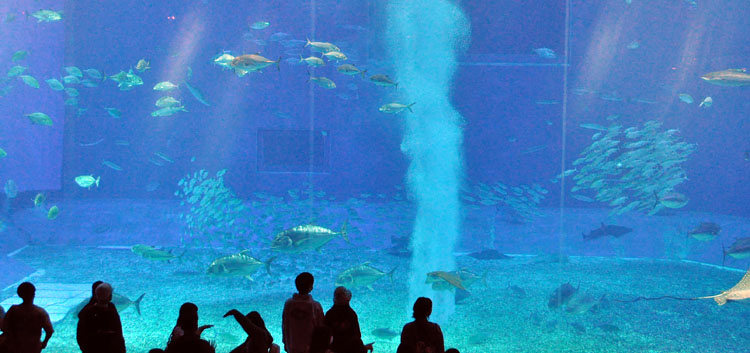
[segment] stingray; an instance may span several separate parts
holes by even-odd
[[[615,225],[606,225],[603,223],[601,223],[601,227],[591,231],[587,234],[583,232],[583,239],[586,240],[594,239],[607,236],[612,236],[618,238],[630,232],[634,229],[626,227]]]
[[[570,283],[566,283],[559,286],[550,296],[548,303],[548,308],[555,309],[565,305],[569,302],[571,298],[575,295],[579,288],[574,288]]]
[[[750,299],[750,268],[735,286],[718,294],[714,295],[690,298],[677,297],[671,296],[664,296],[651,298],[645,297],[639,297],[632,300],[615,300],[619,302],[635,302],[641,300],[675,299],[678,300],[689,300],[712,299],[720,306],[732,301],[738,301],[748,299]]]
[[[480,251],[467,254],[467,255],[475,259],[482,260],[494,260],[507,259],[511,259],[512,257],[506,255],[494,249],[486,249]]]

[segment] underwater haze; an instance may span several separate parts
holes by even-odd
[[[76,352],[77,305],[90,297],[91,283],[100,279],[114,286],[128,352],[164,348],[184,301],[198,305],[201,324],[215,325],[201,335],[225,353],[246,340],[242,327],[221,316],[230,309],[260,312],[275,342],[283,347],[281,323],[283,304],[295,292],[294,277],[306,270],[315,276],[314,298],[328,310],[336,286],[351,288],[364,343],[374,342],[374,352],[395,352],[417,297],[430,297],[435,305],[430,319],[441,325],[446,346],[469,352],[744,352],[750,344],[746,329],[750,295],[750,148],[747,112],[750,107],[750,4],[742,0],[468,1],[453,0],[313,1],[282,2],[189,0],[185,1],[4,0],[0,8],[0,307],[17,304],[17,284],[29,280],[37,286],[36,302],[49,313],[56,331],[45,352]]]

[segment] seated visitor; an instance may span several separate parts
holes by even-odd
[[[248,336],[244,343],[232,350],[230,353],[258,353],[279,352],[279,346],[273,343],[273,337],[267,329],[264,321],[257,311],[253,311],[244,316],[237,309],[232,309],[225,314],[224,317],[233,316],[247,334]]]
[[[439,325],[428,321],[430,315],[432,310],[432,302],[429,298],[423,297],[419,297],[415,302],[413,306],[413,316],[415,320],[406,324],[403,328],[401,335],[401,344],[405,343],[420,353],[445,353],[443,335]]]
[[[200,338],[201,331],[198,326],[198,321],[197,306],[191,303],[184,303],[180,309],[180,314],[178,318],[177,325],[173,331],[166,349],[165,353],[215,353],[215,347],[207,341]]]
[[[5,352],[20,353],[38,353],[45,348],[54,331],[48,314],[44,309],[33,304],[35,296],[35,286],[29,282],[23,282],[18,286],[17,291],[18,296],[24,301],[20,304],[11,306],[8,310],[3,320],[1,329],[4,333],[4,337],[3,348]],[[40,342],[42,329],[45,333],[45,339]]]
[[[350,302],[353,294],[345,287],[339,286],[334,290],[333,305],[326,313],[324,322],[331,331],[333,338],[331,345],[331,350],[336,353],[362,353],[373,350],[373,344],[364,345],[361,337],[361,333],[356,312],[350,306]]]
[[[198,314],[198,306],[191,302],[187,302],[180,306],[177,322],[168,340],[168,344],[174,339],[183,336],[185,332],[183,325],[186,321],[190,321],[195,319],[197,326]],[[195,333],[199,337],[205,329],[213,327],[213,325],[204,325],[199,327],[198,327]]]
[[[80,348],[83,353],[96,353],[100,352],[123,353],[126,351],[121,322],[118,312],[114,304],[111,302],[113,290],[110,284],[106,283],[100,283],[95,290],[95,300],[93,304],[87,304],[79,314],[79,319],[77,333],[77,340]]]

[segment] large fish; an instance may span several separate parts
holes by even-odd
[[[132,306],[134,307],[139,317],[141,314],[140,304],[146,293],[140,295],[135,301],[130,300],[128,297],[117,293],[113,293],[111,302],[115,305],[118,312],[121,312]],[[91,299],[85,299],[78,304],[69,311],[68,312],[63,319],[64,320],[71,317],[77,317],[81,310],[89,303]]]
[[[270,265],[274,258],[274,256],[265,262],[260,261],[251,256],[251,252],[248,250],[244,250],[239,253],[219,258],[213,261],[209,266],[207,270],[208,274],[219,276],[240,276],[252,280],[251,275],[257,271],[261,267],[265,266],[267,272],[270,276]]]
[[[728,255],[736,259],[743,259],[750,258],[750,237],[743,237],[741,238],[737,238],[728,250],[723,250],[723,258],[722,265],[723,265],[727,254]]]
[[[155,248],[154,247],[142,244],[136,244],[131,247],[132,252],[141,256],[147,259],[157,261],[169,261],[176,258],[173,254],[167,251]]]
[[[586,240],[594,239],[606,236],[612,236],[618,238],[632,231],[634,229],[628,227],[613,225],[606,225],[602,222],[600,227],[591,231],[587,234],[583,232],[583,239]]]
[[[243,76],[250,72],[254,72],[259,71],[271,65],[276,64],[278,70],[281,57],[277,61],[273,61],[262,56],[255,54],[246,54],[240,56],[234,57],[231,61],[229,65],[233,68],[238,76]]]
[[[467,288],[480,279],[486,284],[486,272],[481,276],[476,275],[478,274],[473,273],[466,269],[460,269],[462,270],[448,272],[440,271],[436,271],[428,273],[426,283],[431,283],[434,290],[450,290],[454,288],[460,289],[468,292]]]
[[[747,69],[729,69],[725,70],[708,73],[700,77],[705,81],[714,85],[734,87],[750,85],[750,73],[748,73]]]
[[[373,267],[367,261],[366,263],[352,267],[340,273],[335,282],[335,286],[344,286],[348,288],[366,287],[372,291],[372,284],[383,276],[388,276],[393,284],[393,274],[396,268],[395,267],[387,273]]]
[[[282,231],[275,236],[271,244],[271,249],[283,252],[297,253],[312,250],[320,250],[326,244],[334,238],[339,235],[348,242],[347,231],[347,225],[345,222],[340,232],[335,232],[329,229],[311,224],[303,225]]]

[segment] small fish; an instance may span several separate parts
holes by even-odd
[[[188,82],[184,81],[183,83],[187,88],[194,98],[197,100],[202,104],[207,105],[205,106],[210,106],[210,104],[199,90],[188,83]]]
[[[700,77],[705,81],[712,84],[721,86],[736,87],[750,85],[750,74],[747,69],[729,69],[725,70],[708,73]]]
[[[658,202],[662,205],[668,208],[676,209],[684,207],[689,201],[686,195],[675,191],[669,191],[661,196],[657,196]]]
[[[58,80],[54,78],[51,78],[44,81],[49,85],[49,87],[52,89],[56,91],[60,91],[64,90],[64,87],[62,83]]]
[[[585,202],[594,202],[594,200],[589,197],[583,195],[577,194],[572,194],[571,197],[577,200]]]
[[[36,113],[27,114],[25,115],[33,124],[47,126],[52,126],[53,122],[51,118],[47,115],[43,113],[39,112],[34,112]]]
[[[7,153],[4,149],[0,148],[0,158],[4,158],[7,157]]]
[[[140,244],[136,244],[131,247],[132,252],[141,256],[147,259],[157,261],[168,261],[177,257],[169,252],[146,245]]]
[[[347,60],[347,56],[344,54],[338,51],[330,51],[322,54],[329,60],[332,61],[342,61]]]
[[[105,107],[104,109],[107,111],[110,116],[116,119],[122,118],[121,117],[122,113],[119,109],[110,107]]]
[[[11,179],[8,179],[5,184],[4,187],[4,191],[6,195],[7,198],[14,198],[17,196],[18,190],[17,184]]]
[[[39,88],[39,84],[37,80],[33,77],[29,75],[22,75],[18,77],[27,85],[33,88]]]
[[[58,12],[50,10],[40,10],[31,14],[31,16],[35,18],[40,22],[49,22],[58,21],[62,19],[62,15]]]
[[[188,110],[183,106],[175,106],[171,107],[166,107],[155,111],[151,113],[151,116],[156,117],[170,116],[176,113],[181,111],[188,112]]]
[[[555,100],[538,100],[540,101],[536,101],[535,104],[540,105],[556,105],[560,103],[559,101]]]
[[[396,337],[400,335],[400,333],[396,331],[389,328],[378,328],[372,331],[372,335],[378,338],[385,339],[389,340]]]
[[[540,57],[546,59],[554,59],[558,57],[554,51],[554,50],[544,47],[543,48],[539,48],[533,49],[534,54],[535,53]]]
[[[98,70],[91,68],[87,69],[82,71],[91,78],[97,80],[102,80],[103,76],[102,73]]]
[[[154,155],[159,158],[165,161],[170,163],[174,163],[174,161],[165,154],[161,152],[154,152]]]
[[[25,50],[17,50],[12,56],[12,62],[16,62],[24,60],[29,54],[29,52]]]
[[[62,78],[64,83],[69,85],[72,84],[80,84],[81,81],[79,77],[72,75],[68,75]]]
[[[391,86],[398,87],[398,83],[393,81],[388,75],[378,74],[377,74],[370,77],[370,81],[374,83],[376,85],[386,87]]]
[[[318,57],[312,56],[305,58],[304,59],[301,55],[299,63],[305,62],[308,66],[313,67],[318,67],[323,66],[326,64],[325,63],[322,59]]]
[[[115,143],[116,145],[121,146],[128,146],[131,144],[128,141],[124,140],[116,140]]]
[[[256,30],[261,30],[267,28],[270,24],[269,22],[265,21],[258,21],[251,24],[250,23],[250,28]]]
[[[362,75],[363,80],[365,78],[365,74],[367,70],[363,70],[365,71],[359,69],[353,65],[349,64],[344,64],[337,67],[337,71],[347,75],[353,76],[358,74]]]
[[[140,72],[143,72],[148,70],[152,67],[150,67],[150,62],[145,60],[145,58],[139,60],[136,65],[136,70]]]
[[[20,75],[25,72],[26,68],[26,67],[21,66],[17,65],[8,70],[7,77],[16,77]]]
[[[310,76],[308,80],[313,82],[321,87],[328,89],[332,89],[336,88],[336,84],[331,80],[325,77],[318,77]]]
[[[38,193],[33,200],[34,206],[37,207],[41,205],[45,202],[46,198],[46,196],[42,193]]]
[[[82,86],[91,88],[98,87],[99,85],[99,83],[95,81],[93,81],[89,79],[85,79],[80,82],[80,83]]]
[[[386,104],[380,107],[379,110],[381,112],[391,114],[396,114],[401,112],[406,109],[413,113],[413,111],[411,108],[415,103],[415,102],[408,105],[406,105],[398,103],[392,103]]]
[[[103,165],[116,171],[122,171],[123,169],[118,165],[113,162],[107,160],[103,160],[102,163]]]
[[[467,254],[467,256],[471,257],[478,260],[494,260],[511,259],[511,257],[504,254],[494,249],[486,249],[484,250],[475,252]]]
[[[164,82],[157,83],[153,88],[154,90],[163,91],[169,91],[178,87],[178,85],[176,85],[168,81],[162,81]]]
[[[709,96],[704,98],[699,105],[699,107],[706,108],[708,108],[712,106],[713,102],[712,97]]]
[[[678,96],[679,100],[683,102],[688,104],[692,104],[694,101],[691,95],[690,95],[686,93],[680,93]]]
[[[92,185],[99,186],[100,178],[101,177],[94,178],[93,175],[83,175],[75,177],[75,182],[81,187],[90,189]]]
[[[334,51],[340,52],[340,49],[336,46],[330,43],[326,42],[318,42],[312,41],[311,42],[309,38],[306,38],[307,40],[305,47],[310,46],[311,50],[320,52],[325,53],[329,52]]]
[[[68,66],[70,67],[65,67],[64,69],[68,74],[81,78],[83,77],[83,74],[81,70],[77,67],[73,66]]]
[[[717,224],[712,222],[702,222],[696,227],[688,232],[688,236],[700,241],[708,241],[712,240],[718,236],[722,228]]]
[[[53,220],[57,218],[59,214],[60,210],[59,209],[56,205],[50,208],[47,213],[47,217],[49,220]]]
[[[68,87],[64,89],[65,93],[70,97],[77,97],[79,96],[79,92],[76,88],[70,87]]]
[[[594,130],[603,131],[607,131],[609,130],[605,127],[601,125],[592,123],[584,123],[579,125],[582,128]]]
[[[602,222],[600,227],[591,231],[587,235],[586,233],[582,233],[584,240],[596,239],[601,237],[610,236],[618,238],[628,233],[632,232],[633,229],[627,227],[615,225],[606,225]]]
[[[180,101],[171,96],[166,96],[158,99],[155,103],[156,106],[161,108],[168,107],[178,106],[182,104],[181,103]]]
[[[634,40],[627,45],[627,49],[632,50],[638,49],[640,47],[640,43],[638,40]]]

